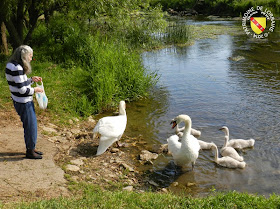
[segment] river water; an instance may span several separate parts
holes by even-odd
[[[143,139],[152,144],[157,143],[165,144],[168,137],[174,133],[170,125],[170,120],[180,114],[188,114],[192,119],[193,127],[202,132],[200,139],[209,142],[214,142],[220,149],[224,142],[224,133],[217,130],[224,125],[229,127],[231,138],[254,138],[256,141],[253,149],[247,149],[240,152],[247,164],[245,169],[228,169],[217,166],[214,162],[214,153],[210,151],[201,151],[194,171],[178,172],[172,163],[172,157],[168,155],[161,155],[152,166],[152,177],[154,181],[164,187],[168,187],[175,192],[180,192],[184,191],[192,195],[201,196],[207,194],[212,190],[225,191],[231,190],[268,195],[272,193],[280,193],[280,119],[280,41],[279,30],[275,30],[269,38],[264,40],[252,39],[243,34],[234,36],[228,35],[221,35],[214,39],[204,39],[196,41],[193,45],[181,48],[174,47],[143,53],[143,64],[150,70],[158,73],[159,77],[158,83],[152,91],[152,97],[128,104],[127,110],[128,122],[126,134],[132,136],[142,135]],[[202,22],[190,21],[189,24],[219,24],[224,25],[239,24],[239,22],[223,21],[212,21]],[[245,59],[234,61],[228,58],[241,56]],[[178,185],[173,184],[178,181]]]

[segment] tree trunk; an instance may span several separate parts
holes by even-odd
[[[1,24],[1,53],[5,54],[3,55],[8,55],[9,51],[8,50],[8,46],[6,34],[6,27],[3,21]]]

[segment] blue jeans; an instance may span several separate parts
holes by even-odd
[[[35,149],[35,148],[37,141],[37,120],[33,101],[25,103],[19,103],[14,101],[14,106],[17,112],[20,117],[23,124],[24,132],[24,137],[25,141],[26,149]]]

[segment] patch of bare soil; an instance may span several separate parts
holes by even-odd
[[[103,154],[99,156],[95,156],[98,145],[98,139],[92,139],[92,130],[95,125],[95,120],[91,118],[84,122],[74,121],[70,128],[59,127],[47,121],[49,120],[41,114],[38,118],[38,138],[37,149],[44,153],[42,160],[25,159],[25,147],[22,124],[18,116],[14,110],[8,111],[0,110],[0,201],[7,202],[23,200],[27,201],[39,199],[46,199],[72,195],[67,186],[70,181],[79,182],[85,182],[95,184],[105,188],[116,187],[119,185],[129,186],[124,189],[133,190],[140,190],[144,188],[145,184],[142,172],[137,170],[139,163],[138,158],[140,151],[137,147],[145,148],[145,144],[141,144],[143,140],[135,138],[133,139],[123,136],[121,140],[122,147],[113,146]]]

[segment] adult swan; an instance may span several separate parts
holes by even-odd
[[[109,116],[101,118],[98,122],[93,130],[93,140],[97,134],[98,132],[101,136],[100,137],[99,144],[96,155],[100,155],[104,153],[107,149],[109,147],[115,142],[116,142],[120,139],[124,132],[126,127],[127,122],[127,118],[125,108],[126,110],[126,105],[124,101],[120,101],[119,108],[119,115],[117,116]]]
[[[192,135],[191,134],[191,129],[192,123],[191,118],[187,115],[179,115],[171,121],[171,124],[173,124],[172,128],[176,127],[176,126],[182,122],[186,123],[185,124],[185,128],[183,132],[183,135],[181,139],[181,142],[179,142],[179,138],[177,135],[173,135],[167,139],[168,145],[168,149],[171,153],[175,162],[175,164],[179,166],[184,167],[191,163],[192,165],[192,171],[194,168],[195,162],[199,155],[200,146],[198,140]]]

